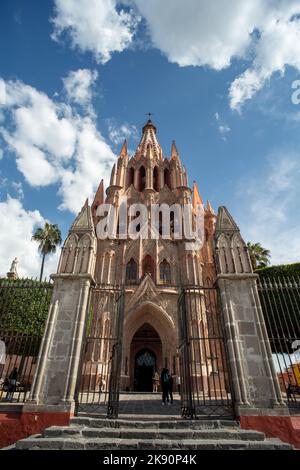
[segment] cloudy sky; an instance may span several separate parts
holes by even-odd
[[[273,264],[300,261],[300,211],[298,205],[300,190],[300,75],[300,0],[141,0],[119,1],[113,0],[1,0],[0,9],[0,274],[6,274],[13,257],[19,257],[19,274],[34,276],[38,274],[40,261],[36,245],[30,240],[34,229],[46,220],[60,225],[64,238],[72,221],[87,197],[91,199],[101,178],[106,181],[123,139],[127,138],[131,152],[135,149],[148,111],[152,112],[165,157],[169,156],[172,138],[176,140],[181,158],[186,164],[190,182],[197,180],[202,198],[210,200],[216,211],[219,205],[226,205],[238,223],[246,240],[261,243],[271,250]],[[56,270],[57,254],[47,261],[47,274]]]

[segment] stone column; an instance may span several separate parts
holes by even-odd
[[[234,397],[236,415],[259,415],[288,414],[287,409],[283,401],[276,373],[272,359],[272,355],[256,283],[258,276],[253,273],[247,247],[240,234],[239,229],[225,207],[220,207],[218,213],[215,236],[215,245],[217,269],[218,273],[217,280],[220,293],[225,329],[225,337],[229,359],[229,374],[231,374]]]
[[[72,273],[65,272],[64,268],[67,264],[63,260],[59,263],[60,269],[58,273],[51,276],[54,282],[53,291],[46,327],[40,350],[34,379],[29,398],[24,407],[24,412],[53,412],[74,414],[74,396],[78,376],[86,323],[89,298],[90,287],[93,282],[93,276],[95,267],[96,245],[96,240],[92,218],[91,210],[86,201],[86,203],[72,226],[61,256],[74,256],[74,269]],[[72,252],[68,248],[71,239],[72,245]],[[74,246],[74,239],[77,239],[77,246]]]

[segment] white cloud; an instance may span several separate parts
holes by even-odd
[[[73,107],[61,101],[51,99],[43,93],[19,81],[5,81],[5,104],[1,108],[6,110],[5,119],[1,124],[0,133],[8,146],[16,155],[17,166],[31,186],[45,186],[56,183],[59,185],[59,193],[62,197],[61,208],[77,213],[86,197],[92,198],[101,178],[107,181],[109,177],[109,170],[113,163],[115,158],[114,154],[96,127],[95,114],[89,101],[92,95],[90,89],[96,76],[91,71],[77,74],[69,75],[69,96],[88,105],[83,108],[81,113]],[[89,78],[82,87],[70,86],[79,80],[72,79],[84,76]]]
[[[252,98],[264,85],[272,76],[276,71],[284,75],[287,64],[294,67],[300,72],[300,20],[299,16],[294,16],[300,14],[300,2],[288,2],[281,4],[281,8],[274,10],[273,13],[268,15],[263,25],[260,38],[255,45],[255,56],[252,66],[245,71],[241,76],[235,79],[230,88],[229,94],[231,107],[238,110],[245,101]]]
[[[63,79],[64,86],[67,93],[68,98],[72,101],[79,104],[84,107],[88,110],[91,106],[92,94],[92,87],[98,77],[98,74],[96,70],[92,71],[88,69],[78,69],[78,70],[70,72],[67,77]]]
[[[20,276],[39,277],[41,262],[41,257],[38,252],[38,244],[32,241],[31,238],[36,227],[44,225],[45,221],[39,211],[29,211],[24,208],[20,200],[14,198],[8,197],[6,201],[0,201],[0,217],[1,221],[0,242],[0,275],[5,276],[9,269],[12,261],[16,256],[19,262],[17,270]],[[56,270],[60,250],[58,248],[57,253],[46,258],[45,275],[47,277]]]
[[[68,209],[76,213],[81,206],[85,197],[93,198],[100,180],[103,178],[106,184],[109,180],[112,164],[115,158],[110,147],[104,140],[97,130],[94,123],[89,119],[79,121],[78,125],[79,129],[78,134],[78,139],[76,153],[76,168],[74,171],[67,169],[61,173],[61,181],[60,194],[62,195],[63,201],[60,207],[62,209]]]
[[[254,178],[245,178],[241,181],[238,196],[239,205],[236,210],[237,220],[240,224],[242,234],[247,241],[259,242],[266,248],[271,250],[273,264],[300,262],[300,229],[298,201],[300,196],[299,180],[300,176],[300,164],[298,152],[283,151],[271,155],[268,160],[269,164],[267,170]]]
[[[13,189],[17,194],[18,195],[18,199],[22,199],[24,198],[24,194],[23,187],[21,182],[12,181],[12,183],[11,185]]]
[[[219,113],[217,111],[215,114],[216,123],[217,121],[218,130],[220,134],[222,139],[225,141],[227,140],[227,134],[231,132],[231,128],[226,124],[223,121]]]
[[[6,90],[5,83],[1,78],[0,81],[0,105],[4,105],[6,101]]]
[[[125,140],[131,139],[135,141],[137,139],[138,131],[136,127],[136,126],[128,124],[129,123],[118,124],[115,119],[108,119],[107,122],[108,126],[109,138],[112,143],[116,145],[119,145],[123,143],[125,139],[127,139]]]
[[[118,1],[114,0],[55,0],[55,16],[52,20],[54,27],[52,38],[56,40],[60,39],[63,33],[67,33],[71,40],[71,44],[73,48],[79,48],[82,52],[89,51],[93,53],[98,62],[105,63],[110,59],[113,52],[121,52],[131,44],[133,37],[139,18],[130,11],[125,12],[124,9],[117,11],[116,6]]]
[[[206,65],[218,70],[229,66],[233,57],[244,57],[251,40],[250,36],[255,25],[261,21],[264,9],[262,0],[188,0],[184,1],[180,0],[165,1],[157,0],[134,0],[140,12],[146,19],[152,38],[153,44],[165,54],[170,62],[174,62],[181,66],[201,66]]]
[[[165,1],[157,0],[133,0],[139,11],[146,19],[153,44],[164,53],[170,62],[176,63],[180,66],[209,66],[216,70],[221,70],[230,66],[235,58],[246,59],[250,64],[244,72],[231,83],[229,92],[230,106],[234,109],[239,110],[245,101],[253,97],[272,76],[276,72],[285,73],[285,68],[288,64],[300,71],[300,0],[188,0],[184,1],[180,0]]]

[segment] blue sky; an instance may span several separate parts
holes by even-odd
[[[0,10],[0,212],[2,223],[0,238],[0,272],[5,275],[13,258],[18,256],[20,275],[37,275],[40,261],[35,245],[30,239],[34,228],[46,220],[59,224],[65,237],[71,223],[86,197],[91,197],[102,177],[106,179],[125,136],[131,150],[135,149],[148,111],[152,112],[164,154],[168,158],[172,139],[176,141],[182,161],[186,164],[190,184],[196,179],[202,198],[210,200],[215,210],[221,205],[226,205],[238,223],[245,239],[254,242],[258,241],[271,250],[273,263],[300,261],[300,211],[298,206],[300,166],[300,104],[292,104],[292,83],[300,78],[300,0],[213,0],[208,3],[203,0],[127,1],[121,4],[115,0],[1,0]],[[47,273],[55,270],[57,255],[48,260]]]

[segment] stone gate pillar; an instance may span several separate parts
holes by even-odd
[[[225,207],[220,207],[218,212],[215,235],[215,249],[217,269],[217,281],[220,293],[225,328],[225,332],[234,397],[235,409],[237,416],[256,415],[288,414],[283,401],[276,373],[272,359],[272,355],[256,283],[258,275],[253,273],[247,246],[242,238],[238,227]]]
[[[51,276],[54,282],[52,298],[49,310],[45,331],[40,350],[34,379],[29,398],[24,407],[23,412],[61,412],[73,414],[74,408],[74,396],[85,328],[90,287],[93,282],[93,276],[95,267],[96,249],[96,239],[91,211],[87,201],[73,224],[63,247],[58,268],[58,273]]]

